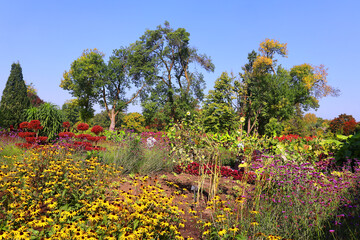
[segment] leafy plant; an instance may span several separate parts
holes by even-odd
[[[63,115],[60,109],[56,105],[49,103],[44,103],[37,108],[33,107],[26,110],[25,113],[26,118],[29,123],[32,120],[40,120],[42,127],[43,125],[43,129],[39,131],[40,136],[41,135],[46,136],[51,140],[55,139],[57,137],[58,133],[62,131],[63,117]]]

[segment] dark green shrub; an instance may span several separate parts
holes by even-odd
[[[27,96],[27,88],[25,83],[23,79],[22,69],[19,63],[13,63],[11,67],[11,72],[2,95],[0,106],[0,113],[1,111],[0,120],[0,125],[7,129],[11,125],[16,126],[24,120],[24,109],[27,109],[30,105],[30,101]]]

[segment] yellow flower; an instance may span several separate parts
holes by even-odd
[[[219,236],[221,236],[221,237],[226,234],[227,230],[226,229],[222,229],[222,230],[218,232]]]
[[[251,225],[256,226],[260,224],[257,222],[252,222]]]
[[[209,222],[208,222],[204,224],[204,227],[210,227],[212,224]]]
[[[203,235],[208,235],[210,232],[210,230],[206,230],[208,231],[203,232]]]

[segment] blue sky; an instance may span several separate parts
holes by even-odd
[[[103,1],[81,0],[43,1],[13,0],[15,1],[0,1],[0,93],[1,95],[9,75],[12,62],[20,61],[23,71],[24,79],[29,83],[33,83],[40,97],[61,107],[66,100],[72,98],[67,91],[62,90],[59,86],[64,71],[69,69],[72,62],[81,55],[84,49],[96,48],[110,56],[113,50],[134,43],[148,29],[154,29],[167,20],[173,28],[184,27],[190,34],[190,44],[201,52],[211,57],[215,66],[215,73],[205,74],[207,86],[206,93],[213,88],[215,81],[223,71],[238,73],[246,62],[248,53],[258,49],[259,43],[267,38],[275,39],[288,44],[289,57],[278,61],[286,68],[305,63],[316,65],[324,64],[328,69],[328,84],[341,90],[340,97],[326,97],[320,101],[320,108],[315,113],[318,117],[332,119],[342,113],[351,114],[360,122],[360,105],[359,97],[360,83],[358,74],[360,50],[359,46],[360,32],[360,1],[280,1],[272,0],[244,1],[240,0],[234,1],[186,1]],[[129,111],[140,111],[140,107],[132,106]]]

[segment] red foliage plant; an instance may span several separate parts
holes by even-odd
[[[20,129],[24,129],[28,128],[29,123],[27,122],[24,122],[20,123],[19,127]]]
[[[299,139],[303,139],[299,135],[287,134],[289,135],[284,135],[280,137],[274,137],[274,139],[276,139],[281,142],[284,141],[289,141],[291,142]],[[308,136],[303,138],[304,139],[307,141],[310,141],[316,138],[316,136]]]
[[[70,128],[70,123],[68,122],[63,122],[63,126],[62,124],[63,128],[67,129]]]
[[[86,138],[90,137],[92,136],[89,134],[78,134],[80,135],[76,135],[75,138],[82,139],[88,139]]]
[[[41,124],[39,120],[33,120],[29,122],[28,127],[30,129],[36,130],[40,130],[43,129],[43,125],[42,127]]]
[[[35,132],[20,132],[19,131],[18,136],[22,138],[30,137],[34,137],[35,136]]]
[[[101,126],[97,125],[95,125],[91,130],[91,132],[95,133],[97,135],[101,132],[105,131],[104,130]]]
[[[81,131],[85,131],[89,129],[89,125],[85,123],[80,123],[79,125],[78,123],[77,129]]]
[[[75,134],[71,132],[61,132],[57,135],[59,135],[59,137],[64,138],[70,138],[75,137]]]
[[[26,143],[43,143],[47,141],[48,137],[44,136],[42,137],[27,137],[24,139],[28,142]]]

